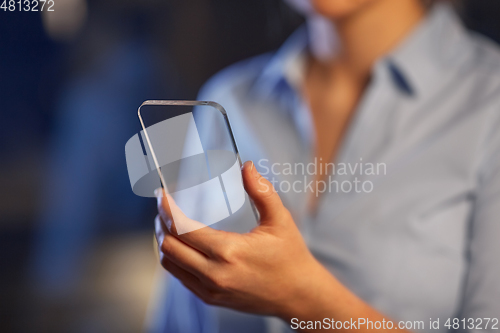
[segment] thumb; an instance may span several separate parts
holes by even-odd
[[[260,214],[261,220],[261,224],[268,224],[275,223],[282,220],[283,214],[287,213],[286,209],[283,205],[281,199],[271,183],[266,179],[257,171],[253,162],[248,160],[244,165],[242,171],[242,176],[245,189],[254,203]]]

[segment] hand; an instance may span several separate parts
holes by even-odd
[[[159,245],[161,264],[166,269],[202,300],[209,304],[227,307],[246,312],[278,316],[284,318],[289,317],[303,301],[317,293],[314,281],[326,274],[332,277],[315,259],[309,251],[289,212],[283,205],[272,185],[258,173],[252,162],[246,162],[242,172],[245,189],[254,202],[261,216],[259,225],[246,235],[216,230],[206,227],[187,233],[178,235],[172,219],[172,213],[178,220],[181,215],[184,223],[198,224],[199,222],[187,219],[162,189],[157,191],[159,213],[155,219],[156,235]]]

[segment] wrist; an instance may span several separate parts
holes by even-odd
[[[336,299],[337,292],[341,286],[337,279],[313,257],[311,255],[312,259],[307,266],[303,267],[297,275],[298,277],[294,283],[287,302],[280,309],[278,316],[285,321],[289,323],[292,318],[298,318],[301,320],[312,319],[321,316],[321,313],[331,311],[327,308],[332,305],[332,299]]]

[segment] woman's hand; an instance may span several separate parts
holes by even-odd
[[[315,282],[326,274],[331,277],[310,253],[288,210],[284,207],[278,195],[271,184],[257,172],[252,162],[246,162],[242,172],[245,189],[253,200],[261,216],[260,224],[246,235],[221,231],[206,227],[187,233],[178,235],[172,222],[172,211],[177,220],[179,215],[183,216],[183,224],[195,224],[200,223],[186,218],[172,200],[167,200],[163,191],[157,190],[159,214],[156,218],[156,234],[160,249],[161,264],[202,300],[209,304],[224,306],[242,311],[283,317],[287,317],[307,298],[314,294]]]
[[[160,189],[157,194],[159,214],[156,218],[156,235],[160,249],[161,264],[176,277],[189,289],[208,304],[223,306],[246,312],[277,316],[291,323],[297,323],[299,331],[318,332],[323,328],[311,327],[306,323],[320,322],[325,323],[334,318],[336,322],[344,325],[339,331],[352,331],[348,325],[360,318],[372,321],[391,321],[359,298],[344,286],[317,261],[309,251],[289,212],[284,206],[271,184],[258,173],[252,162],[246,162],[243,169],[243,181],[247,192],[253,200],[261,216],[260,224],[246,235],[215,230],[209,227],[202,227],[199,222],[188,219],[168,196]],[[184,225],[192,224],[188,230],[198,230],[178,235],[171,215]],[[368,326],[354,326],[360,332],[371,332]],[[403,332],[393,322],[393,329],[378,331]]]

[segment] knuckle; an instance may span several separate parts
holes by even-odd
[[[232,262],[236,260],[239,254],[238,253],[238,248],[234,245],[236,244],[228,243],[224,244],[224,245],[217,249],[216,254],[215,252],[217,259],[218,259],[225,262]]]
[[[228,261],[230,261],[233,257],[234,259],[234,250],[232,247],[228,246],[227,246],[222,249],[218,252],[220,258],[227,262]]]
[[[172,265],[170,261],[164,256],[163,256],[160,261],[163,268],[168,271],[171,272],[172,268]]]
[[[293,218],[291,214],[287,209],[283,207],[283,210],[278,213],[272,218],[276,219],[276,222],[278,222],[278,225],[283,226],[288,226],[290,221],[293,221]]]
[[[263,199],[267,199],[274,196],[275,195],[277,195],[277,193],[273,186],[268,185],[264,182],[268,182],[267,181],[262,175],[260,179],[259,178],[259,183],[260,185],[265,187],[264,191],[263,189],[259,190],[261,193],[261,198]]]
[[[202,296],[202,299],[206,304],[211,305],[219,305],[220,303],[220,294],[212,290],[208,290],[204,292]]]
[[[202,298],[203,302],[209,305],[215,305],[215,300],[214,293],[207,291],[201,295],[201,300]]]
[[[293,218],[289,210],[285,208],[284,207],[283,215],[282,219],[285,221],[288,221],[293,219]]]
[[[229,279],[227,275],[221,272],[217,272],[219,273],[213,274],[209,277],[209,284],[217,290],[226,290],[230,289],[231,284]],[[215,294],[213,291],[211,292]]]

